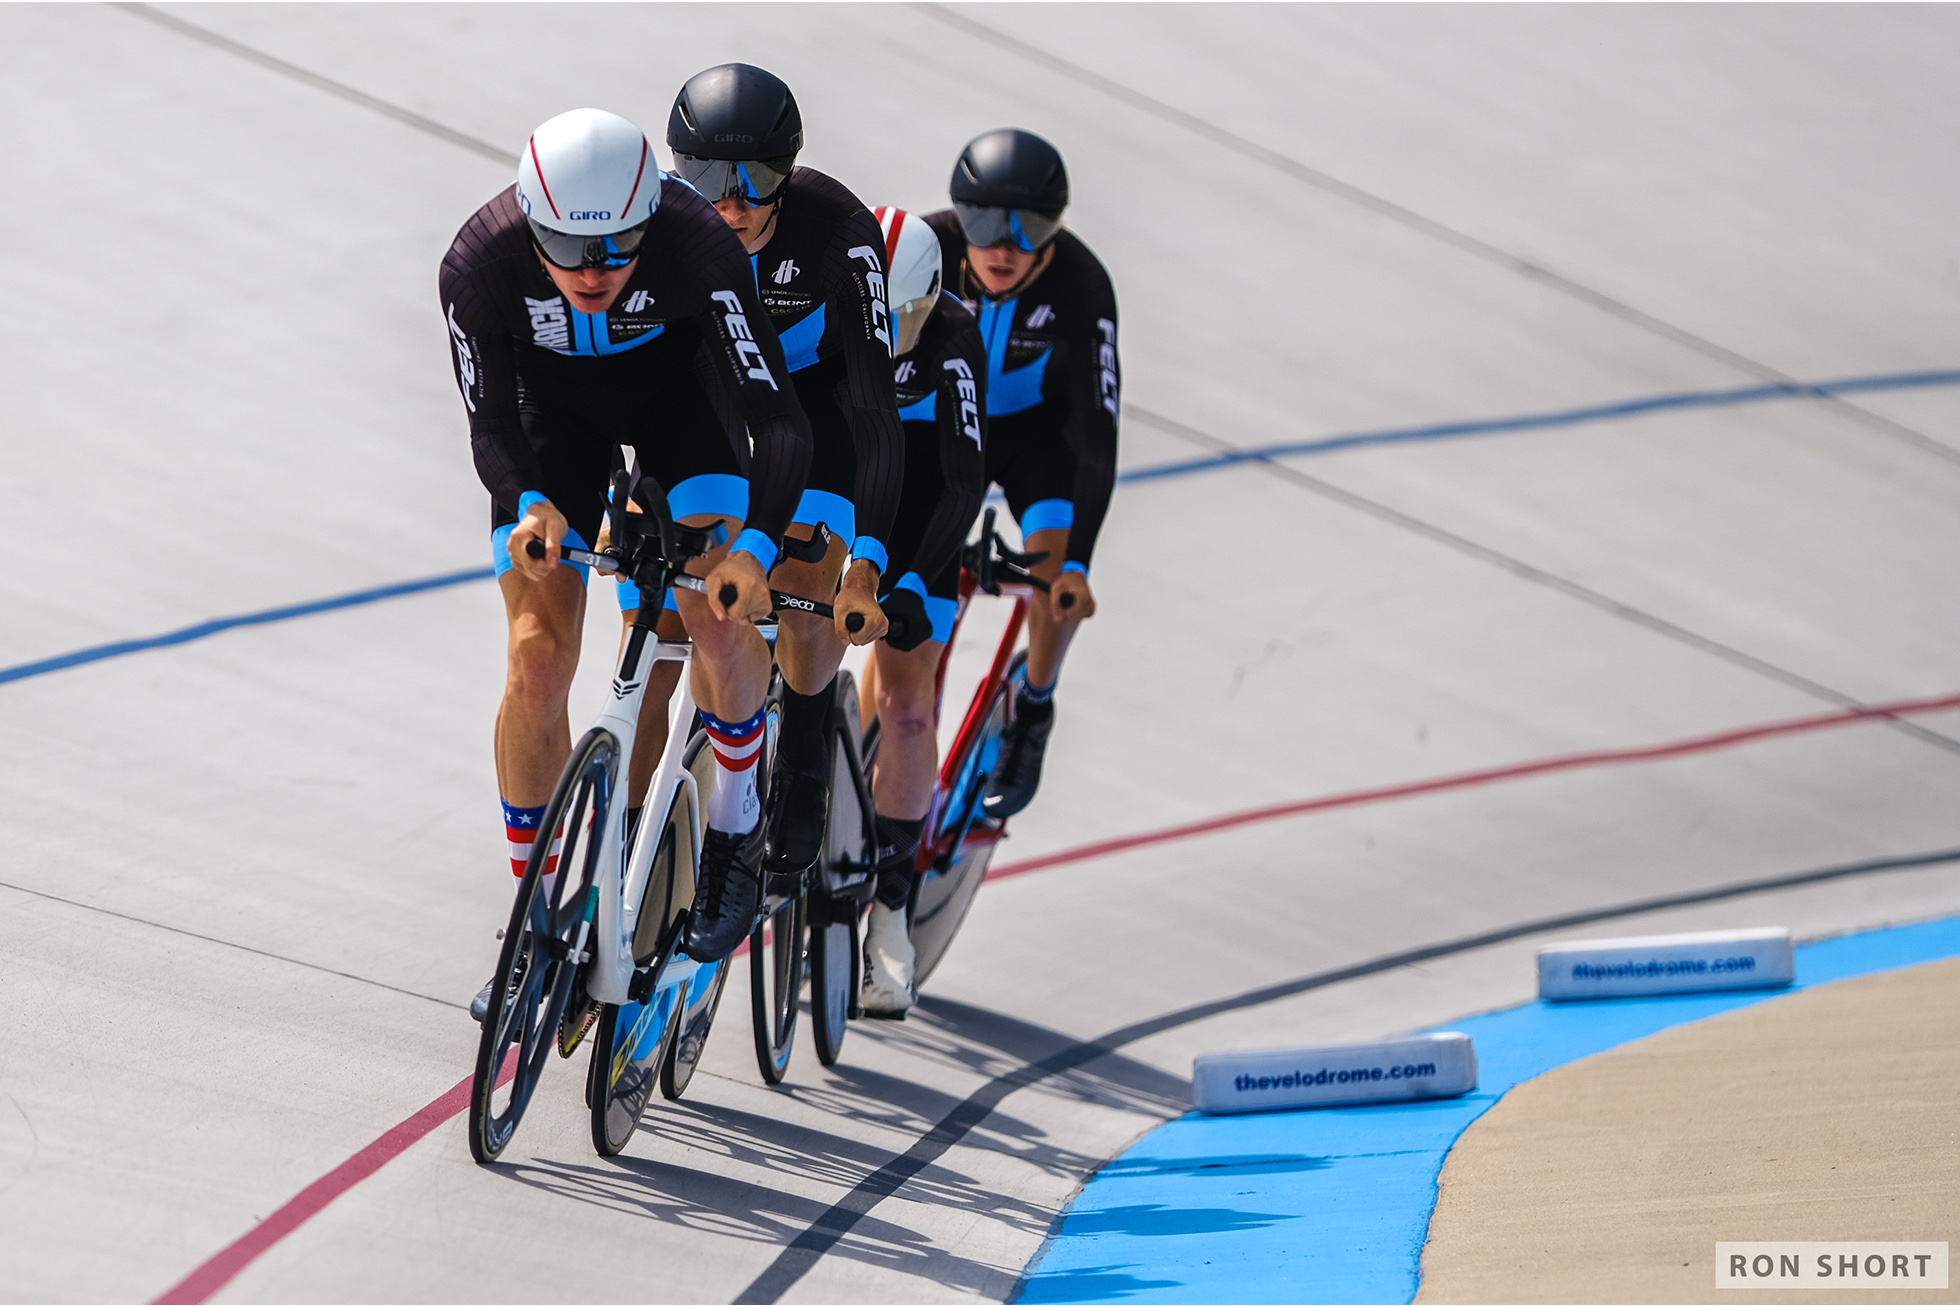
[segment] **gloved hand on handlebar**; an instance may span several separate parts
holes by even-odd
[[[879,606],[890,624],[885,642],[896,652],[907,652],[917,648],[932,637],[932,625],[922,595],[910,587],[895,588],[879,600]]]

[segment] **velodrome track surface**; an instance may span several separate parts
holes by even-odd
[[[1773,922],[1810,936],[1960,911],[1960,782],[1960,386],[1960,249],[1955,243],[1958,18],[1950,8],[1655,9],[201,7],[0,7],[0,97],[15,140],[0,259],[21,296],[0,327],[14,565],[0,584],[0,715],[8,744],[0,1129],[0,1295],[8,1299],[356,1299],[963,1300],[1004,1297],[1085,1174],[1187,1104],[1190,1055],[1216,1046],[1376,1037],[1528,998],[1532,922],[1845,866],[1871,870],[1579,926],[1600,935]],[[502,672],[496,593],[470,581],[16,677],[73,652],[484,566],[485,525],[433,288],[436,260],[538,120],[579,103],[615,108],[658,134],[674,88],[699,67],[737,57],[772,67],[797,89],[818,165],[873,202],[935,207],[960,144],[1006,121],[1049,134],[1071,161],[1074,226],[1113,269],[1123,309],[1128,474],[1243,448],[1402,432],[1392,439],[1127,481],[1096,559],[1100,614],[1071,659],[1047,784],[999,861],[1035,868],[989,885],[914,1020],[854,1030],[834,1073],[802,1050],[782,1090],[758,1084],[737,982],[687,1102],[659,1109],[617,1162],[591,1154],[574,1064],[548,1075],[505,1166],[473,1167],[457,1121],[425,1112],[468,1072],[477,1032],[461,1009],[487,972],[508,899],[487,742]],[[1347,800],[1084,857],[1064,853],[1237,813],[1346,794]],[[289,1234],[212,1263],[282,1208]],[[1733,391],[1868,377],[1840,390]]]

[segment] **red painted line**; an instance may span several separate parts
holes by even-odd
[[[1472,787],[1549,773],[1664,759],[1723,749],[1764,739],[1837,728],[1880,719],[1899,718],[1960,708],[1960,693],[1938,697],[1900,701],[1743,728],[1666,744],[1587,752],[1251,809],[1144,833],[1105,840],[990,869],[983,879],[991,881],[1162,843],[1191,838],[1256,823],[1317,812]]]
[[[466,1078],[306,1188],[239,1239],[193,1270],[188,1276],[153,1300],[152,1306],[204,1303],[260,1256],[354,1186],[369,1177],[421,1139],[469,1107],[473,1075]],[[517,1068],[514,1055],[507,1059],[498,1085],[507,1084]]]
[[[1194,837],[1261,821],[1487,784],[1553,772],[1661,759],[1717,750],[1763,739],[1960,708],[1960,693],[1940,697],[1902,701],[1750,727],[1659,745],[1588,752],[1258,808],[1132,836],[1098,842],[990,870],[985,879],[994,880],[1164,842]],[[304,1190],[253,1229],[201,1265],[153,1301],[153,1306],[169,1303],[203,1303],[260,1256],[354,1186],[469,1106],[470,1078],[465,1079]],[[508,1082],[516,1066],[509,1060],[499,1083]],[[747,940],[730,957],[730,961],[748,951]]]

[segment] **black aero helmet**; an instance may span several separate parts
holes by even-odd
[[[801,116],[788,86],[769,72],[747,64],[730,63],[701,71],[685,83],[676,99],[668,121],[667,142],[675,157],[675,171],[711,201],[737,195],[753,203],[765,202],[775,196],[787,180],[803,143]]]
[[[1059,229],[1061,216],[1069,200],[1068,174],[1059,152],[1045,139],[1021,129],[999,129],[979,135],[967,145],[955,166],[948,190],[968,242],[985,248],[1009,242],[1029,253],[1044,247]]]

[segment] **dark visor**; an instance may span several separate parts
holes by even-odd
[[[1024,252],[1034,252],[1044,247],[1061,228],[1060,214],[1052,216],[1027,209],[986,207],[955,201],[954,207],[967,242],[975,247],[988,248],[1011,243]]]
[[[712,202],[736,195],[753,204],[759,204],[772,198],[788,180],[794,166],[794,156],[768,160],[726,160],[701,158],[676,152],[674,172]]]
[[[645,222],[621,232],[600,236],[568,234],[550,229],[531,217],[529,224],[538,247],[549,262],[563,269],[574,270],[585,268],[620,268],[636,256],[647,229]]]

